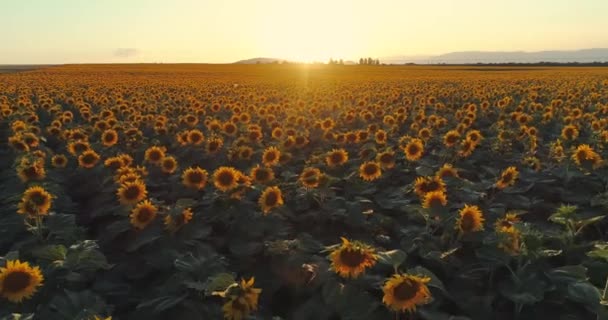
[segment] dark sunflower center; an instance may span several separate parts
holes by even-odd
[[[384,163],[389,163],[393,161],[393,156],[390,154],[383,154],[382,156],[381,154],[380,161]]]
[[[158,150],[153,150],[149,155],[151,160],[155,161],[160,160],[162,156],[161,152],[157,151]]]
[[[461,217],[461,226],[462,230],[467,231],[472,231],[475,226],[475,219],[472,213],[467,213]]]
[[[140,222],[144,223],[150,221],[154,213],[153,212],[150,208],[145,207],[140,209],[137,215],[137,220]]]
[[[265,204],[268,206],[273,206],[277,204],[278,200],[278,194],[275,192],[271,192],[267,194],[265,198]]]
[[[96,160],[96,156],[92,154],[86,154],[83,158],[83,163],[87,164],[91,164],[95,162]]]
[[[30,196],[30,201],[36,205],[37,206],[41,206],[47,202],[47,197],[42,194],[43,193],[36,192]]]
[[[276,154],[274,152],[270,152],[266,154],[265,159],[267,162],[271,162],[275,160],[276,160]]]
[[[393,293],[396,299],[400,301],[408,301],[414,298],[419,290],[419,284],[415,282],[409,280],[405,280],[393,289]]]
[[[35,178],[39,176],[37,167],[35,166],[30,166],[23,170],[23,172],[25,175],[26,176],[31,179],[31,178]]]
[[[74,150],[79,153],[88,149],[86,145],[84,144],[79,143],[74,146]]]
[[[107,133],[105,136],[105,141],[108,142],[113,142],[115,138],[114,134],[112,133]]]
[[[438,207],[443,205],[442,203],[442,199],[438,196],[433,196],[435,197],[431,198],[429,202],[431,208],[432,207]]]
[[[201,140],[201,136],[198,134],[191,134],[189,137],[192,142],[197,142]]]
[[[214,151],[218,149],[219,147],[219,143],[217,141],[213,141],[209,143],[209,149],[210,151]]]
[[[125,198],[131,200],[136,199],[139,197],[140,193],[140,188],[137,186],[130,186],[125,190],[124,194]]]
[[[365,174],[370,175],[374,175],[378,171],[376,166],[372,164],[368,164],[370,165],[365,166],[364,170]]]
[[[343,158],[342,154],[338,153],[333,153],[331,157],[331,161],[334,163],[341,163]]]
[[[223,172],[218,176],[218,180],[220,184],[220,185],[227,186],[232,185],[230,184],[234,183],[235,178],[233,174],[230,172]]]
[[[345,249],[340,252],[340,261],[345,265],[352,268],[360,266],[364,261],[365,261],[366,257],[360,250],[355,250]]]
[[[267,170],[260,169],[258,170],[256,170],[256,179],[260,181],[265,181],[269,176],[269,172],[265,171]]]
[[[508,173],[503,174],[502,179],[502,181],[506,183],[510,182],[513,178],[513,177],[512,173],[508,172]]]
[[[29,273],[21,271],[15,271],[9,273],[5,278],[3,282],[2,291],[8,293],[17,293],[23,290],[29,286],[31,279],[31,277]]]
[[[408,149],[408,152],[413,155],[417,154],[419,151],[419,149],[417,145],[413,144],[414,145],[410,145]]]
[[[200,172],[196,171],[198,172],[190,172],[188,176],[188,181],[195,184],[201,183],[203,180],[203,176]]]

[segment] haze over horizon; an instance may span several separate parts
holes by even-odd
[[[169,2],[159,0],[95,1],[58,0],[53,2],[38,0],[24,1],[9,0],[0,2],[0,37],[4,43],[0,47],[0,64],[122,63],[143,62],[183,63],[188,62],[228,63],[255,57],[270,57],[296,61],[327,61],[330,57],[356,61],[361,57],[429,56],[466,51],[521,51],[572,50],[595,48],[608,48],[608,20],[604,17],[608,9],[608,0],[583,0],[574,4],[567,0],[511,1],[466,0],[406,1],[391,0],[367,1],[321,1],[270,0],[252,1],[239,0],[218,2],[186,0]]]

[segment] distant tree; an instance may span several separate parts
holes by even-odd
[[[339,59],[339,63],[340,65],[344,65],[343,59]]]
[[[362,58],[359,59],[359,64],[361,65],[365,64],[364,61],[364,59]]]

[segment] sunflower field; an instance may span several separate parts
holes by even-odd
[[[546,68],[284,65],[68,65],[0,76],[0,319],[274,319],[320,320],[407,319],[450,320],[483,319],[608,319],[608,171],[608,68]]]

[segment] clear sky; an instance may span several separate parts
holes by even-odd
[[[32,0],[0,0],[0,64],[45,63],[137,62],[228,62],[255,57],[274,57],[301,61],[326,60],[330,57],[356,60],[362,56],[378,57],[423,55],[472,50],[495,51],[511,51],[564,50],[588,48],[608,48],[608,0],[336,0]]]

